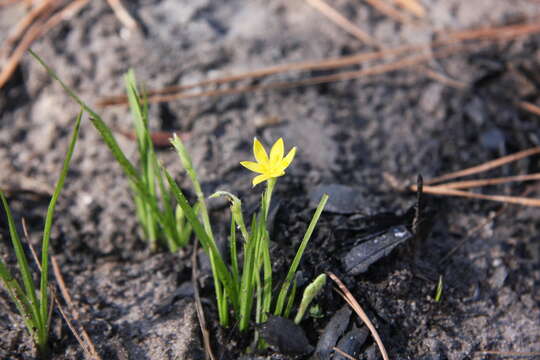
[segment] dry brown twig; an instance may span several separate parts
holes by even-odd
[[[414,55],[401,60],[384,64],[373,66],[365,69],[354,71],[349,71],[328,75],[313,77],[296,81],[277,82],[264,85],[258,85],[203,91],[192,93],[181,92],[162,95],[152,95],[156,92],[147,92],[147,99],[149,103],[157,103],[183,99],[227,95],[266,90],[282,89],[320,84],[347,80],[369,76],[378,75],[418,65],[435,58],[445,57],[462,50],[469,46],[465,44],[455,44],[430,54]],[[125,104],[126,98],[123,96],[115,96],[102,99],[97,106],[108,106],[112,105]]]
[[[522,109],[527,111],[533,114],[540,116],[540,106],[538,106],[532,103],[524,101],[522,101],[518,103],[518,106]]]
[[[540,173],[535,173],[533,174],[517,175],[513,176],[494,178],[475,180],[456,181],[442,184],[445,188],[456,189],[465,189],[493,185],[508,183],[513,182],[523,182],[527,181],[540,180]]]
[[[352,356],[345,352],[339,348],[335,347],[333,347],[333,350],[337,353],[338,353],[344,357],[350,360],[357,360]]]
[[[205,91],[200,91],[196,93],[183,93],[196,88],[211,85],[220,85],[248,79],[256,79],[275,74],[293,71],[321,70],[337,69],[341,67],[361,64],[365,62],[383,59],[392,56],[404,55],[408,52],[417,53],[435,48],[456,43],[464,46],[464,42],[475,40],[496,41],[507,41],[517,37],[529,35],[540,32],[540,23],[503,26],[487,29],[459,31],[444,36],[440,39],[426,44],[400,46],[396,48],[352,55],[338,58],[279,65],[231,76],[206,80],[196,83],[178,86],[173,86],[162,89],[147,92],[150,102],[161,102],[206,96],[213,96],[233,94],[261,90],[278,89],[317,84],[354,78],[364,76],[363,72],[343,75],[336,74],[316,79],[309,79],[286,83],[278,83],[259,86],[247,86],[240,88],[221,89]],[[125,95],[105,97],[98,102],[98,106],[105,106],[126,104]],[[389,72],[400,68],[395,65],[383,64],[377,71],[367,69],[368,75],[381,73],[380,70],[390,69]],[[478,49],[478,44],[474,47]]]
[[[540,153],[540,146],[539,146],[512,154],[475,166],[440,176],[424,182],[425,185],[431,185],[442,182],[448,180],[466,176],[476,174],[487,171],[491,169],[496,168],[509,163]]]
[[[365,312],[359,304],[354,297],[343,283],[336,275],[331,272],[327,272],[327,275],[337,284],[339,289],[338,292],[357,314],[369,329],[377,344],[382,355],[384,360],[389,360],[388,354],[380,337],[375,327]]]
[[[361,29],[332,7],[322,0],[306,0],[307,3],[313,7],[318,11],[340,27],[358,39],[366,44],[379,48],[381,47],[379,43],[372,37],[368,33]]]
[[[306,0],[309,4],[314,2],[319,5],[315,7],[320,13],[328,18],[339,27],[346,32],[354,36],[361,41],[364,42],[364,32],[356,25],[351,22],[336,10],[328,5],[322,0]],[[418,65],[418,71],[434,80],[438,81],[444,85],[460,89],[466,88],[468,85],[456,80],[450,78],[435,71],[424,65]],[[385,48],[374,40],[372,45],[381,49]],[[379,3],[377,0],[374,3]]]
[[[487,200],[506,203],[516,204],[535,207],[540,207],[540,199],[532,198],[511,196],[501,195],[489,195],[474,193],[466,191],[451,189],[444,187],[444,185],[436,186],[424,186],[424,193],[438,195],[453,196],[476,199]]]
[[[21,60],[26,51],[30,48],[31,44],[40,37],[44,36],[48,31],[62,22],[70,19],[90,1],[88,0],[69,0],[65,6],[63,1],[55,0],[44,0],[36,6],[31,9],[30,12],[19,21],[0,49],[0,58],[7,56],[0,72],[0,89],[4,86],[11,77]],[[138,26],[137,22],[132,18],[119,0],[107,0],[116,16],[123,25],[130,29],[136,29]],[[0,3],[0,6],[11,4],[15,2]]]
[[[385,2],[381,0],[363,0],[380,12],[388,17],[393,19],[398,22],[406,24],[409,24],[413,22],[412,20],[390,5]]]
[[[45,7],[38,16],[32,18],[33,24],[26,28],[26,23],[20,26],[26,30],[15,49],[10,54],[0,73],[0,88],[2,88],[9,79],[17,67],[26,51],[27,51],[35,40],[44,35],[51,29],[63,21],[68,20],[72,17],[84,6],[90,1],[88,0],[75,0],[60,10],[52,7]],[[50,0],[46,2],[52,4],[54,0]],[[59,10],[55,13],[53,12]]]
[[[478,351],[474,353],[475,356],[479,356],[494,355],[508,357],[538,357],[540,356],[540,352],[529,352],[507,351],[496,351],[484,350],[482,351]]]
[[[206,359],[215,360],[215,357],[212,350],[211,345],[210,338],[210,334],[207,328],[203,309],[198,287],[197,281],[198,277],[197,256],[197,252],[198,248],[196,241],[193,248],[193,252],[191,260],[192,264],[192,286],[193,284],[195,303],[196,311],[203,338],[203,342],[205,350]]]
[[[415,15],[420,18],[424,17],[426,15],[426,11],[422,4],[416,0],[394,0],[394,3],[399,6],[407,10]]]
[[[55,300],[65,320],[73,334],[77,339],[84,351],[90,359],[101,360],[99,355],[91,338],[82,324],[79,324],[81,335],[79,336],[76,332],[71,322],[64,312],[62,306],[56,297]],[[79,323],[80,316],[79,313],[74,305],[70,294],[66,285],[57,260],[55,256],[51,256],[52,269],[65,302],[70,310],[72,318]]]
[[[137,22],[133,18],[125,8],[120,0],[107,0],[113,11],[121,23],[127,28],[131,30],[135,30],[139,27]]]
[[[457,178],[476,174],[487,171],[524,158],[540,153],[540,146],[529,149],[512,154],[475,166],[440,176],[424,182],[423,192],[430,194],[461,197],[478,199],[536,207],[540,207],[540,199],[519,196],[491,195],[480,194],[467,191],[459,190],[469,188],[490,185],[500,184],[519,181],[519,182],[535,180],[540,180],[540,174],[528,174],[497,178],[493,178],[477,180],[458,181],[447,183],[442,182]],[[416,185],[412,185],[408,188],[412,191],[417,191]]]
[[[30,10],[28,14],[21,19],[13,28],[0,49],[0,57],[2,57],[6,54],[23,35],[26,30],[39,18],[47,15],[47,10],[49,10],[53,4],[51,0],[47,0],[42,2]]]
[[[0,0],[0,7],[11,5],[21,1],[22,0]],[[29,5],[31,4],[32,0],[25,0],[28,6]]]

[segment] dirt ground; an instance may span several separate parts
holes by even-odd
[[[389,212],[403,215],[415,202],[415,194],[396,191],[386,179],[385,172],[404,182],[415,180],[418,173],[427,179],[540,145],[539,117],[518,107],[518,101],[538,102],[540,97],[540,35],[531,35],[508,41],[492,42],[400,71],[334,83],[214,97],[200,97],[151,105],[151,129],[184,131],[189,137],[186,143],[207,194],[226,189],[242,197],[247,209],[255,207],[261,188],[251,189],[251,176],[238,162],[252,158],[251,143],[254,135],[268,145],[282,135],[286,145],[299,147],[295,163],[278,182],[276,200],[280,204],[273,229],[273,257],[291,259],[313,212],[313,191],[320,184],[340,184],[353,188],[355,196],[344,203],[354,208],[354,214],[324,213],[301,267],[306,279],[331,270],[344,281],[375,324],[392,359],[499,359],[502,355],[482,355],[481,351],[540,352],[540,211],[536,208],[508,204],[500,215],[501,203],[425,195],[433,228],[428,238],[393,252],[358,276],[347,272],[342,263],[346,241],[356,236],[354,230],[346,235],[337,231],[345,225],[355,227],[362,216]],[[133,67],[139,80],[152,89],[200,81],[286,63],[325,59],[374,50],[338,27],[304,1],[267,0],[141,0],[123,2],[140,26],[139,32],[126,30],[105,1],[93,1],[76,16],[54,28],[31,46],[91,105],[106,96],[123,93],[122,73]],[[193,301],[191,278],[190,246],[176,254],[149,251],[139,233],[126,178],[90,122],[85,119],[66,185],[59,201],[52,235],[52,254],[56,255],[84,325],[103,359],[203,359],[205,355]],[[30,56],[26,56],[0,94],[0,186],[7,191],[18,223],[23,216],[29,221],[33,244],[38,243],[49,197],[43,195],[55,184],[78,107]],[[426,43],[436,36],[453,31],[533,21],[540,13],[540,3],[535,1],[475,0],[424,0],[426,17],[412,23],[399,23],[362,1],[338,0],[330,3],[386,47]],[[235,329],[219,329],[208,268],[202,267],[200,285],[213,348],[218,359],[240,359],[247,343]],[[0,359],[33,359],[32,345],[5,292],[0,292]],[[324,317],[305,320],[302,325],[314,347],[324,327],[344,302],[328,284],[318,301]],[[82,359],[84,352],[56,314],[52,324],[53,359]],[[496,177],[539,172],[538,157],[533,157],[491,171],[484,176]],[[98,109],[104,120],[115,128],[129,129],[132,123],[124,105]],[[22,5],[0,8],[0,42],[22,15]],[[176,154],[169,148],[157,154],[182,185],[188,184]],[[252,85],[327,74],[319,69],[242,83]],[[223,203],[211,204],[219,235],[227,237],[227,210]],[[520,195],[527,184],[489,186],[483,193]],[[0,253],[7,262],[14,263],[4,220]],[[244,359],[291,359],[295,357],[270,350]],[[371,336],[356,357],[378,359]],[[118,142],[135,161],[135,143],[119,134]],[[440,303],[433,300],[438,277],[443,276],[444,291]],[[455,83],[426,76],[426,67]],[[295,358],[310,359],[311,353]],[[528,196],[539,197],[534,189]]]

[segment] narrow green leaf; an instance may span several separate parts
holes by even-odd
[[[284,316],[285,318],[289,318],[290,316],[296,295],[297,289],[297,282],[296,278],[295,278],[292,285],[292,289],[289,295],[287,303],[285,307]]]
[[[171,143],[175,148],[184,167],[190,178],[197,197],[200,208],[200,212],[202,219],[204,227],[209,237],[214,240],[213,232],[211,226],[208,211],[206,205],[205,198],[199,181],[195,170],[193,166],[191,157],[185,147],[180,138],[174,133]]]
[[[232,270],[233,282],[237,288],[237,291],[239,291],[238,286],[240,280],[238,264],[237,243],[236,236],[236,223],[234,217],[231,216],[231,221],[229,241],[230,245],[230,254],[231,266]]]
[[[212,270],[214,277],[214,283],[216,287],[216,295],[222,296],[223,295],[220,291],[220,280],[225,288],[229,296],[235,309],[239,308],[238,301],[238,296],[235,292],[235,288],[233,283],[232,276],[226,266],[213,238],[211,238],[199,220],[195,212],[174,180],[165,168],[163,168],[164,173],[171,189],[176,198],[178,205],[181,207],[184,214],[192,226],[193,230],[210,259]],[[222,299],[218,298],[218,304]]]
[[[25,296],[29,304],[35,326],[39,329],[43,326],[41,317],[40,316],[40,309],[37,297],[34,283],[32,277],[30,268],[19,236],[16,229],[12,214],[4,194],[0,190],[0,196],[7,218],[11,241],[15,252],[18,266],[21,276],[25,291]]]
[[[44,341],[47,342],[48,330],[48,273],[48,255],[51,230],[56,204],[61,191],[64,185],[69,169],[70,163],[78,137],[83,112],[82,109],[78,116],[74,127],[66,156],[64,160],[62,169],[49,205],[45,221],[42,243],[41,275],[40,288],[40,310],[43,326],[41,330]]]
[[[21,316],[30,335],[34,338],[37,327],[36,323],[33,318],[33,314],[31,306],[26,295],[15,278],[14,278],[4,263],[0,258],[0,278],[8,292],[8,294],[14,303]]]
[[[443,288],[443,277],[444,276],[440,275],[438,281],[436,289],[435,298],[434,297],[435,302],[440,302],[442,298]]]
[[[324,194],[319,203],[306,232],[302,241],[292,262],[284,282],[279,293],[274,315],[280,316],[282,314],[284,303],[288,290],[296,272],[303,254],[311,236],[320,217],[328,199],[328,195]]]

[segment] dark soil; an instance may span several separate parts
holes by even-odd
[[[309,280],[323,271],[334,271],[347,285],[377,327],[392,359],[469,359],[482,350],[540,352],[540,284],[539,209],[512,205],[475,233],[469,232],[501,208],[501,204],[453,198],[426,198],[433,229],[427,239],[411,241],[355,277],[343,269],[341,259],[358,232],[338,232],[343,226],[356,227],[363,216],[384,213],[403,214],[415,204],[416,195],[397,192],[385,181],[384,172],[402,181],[414,181],[420,172],[426,179],[540,144],[539,118],[516,107],[516,99],[539,103],[540,36],[531,36],[495,44],[429,63],[430,68],[470,85],[460,90],[428,78],[416,69],[325,85],[165,103],[150,107],[153,130],[178,130],[190,133],[187,143],[207,195],[219,189],[239,194],[247,209],[255,207],[262,188],[251,189],[251,176],[238,162],[252,158],[251,143],[255,135],[268,145],[282,135],[287,147],[297,145],[299,152],[287,175],[278,181],[276,199],[280,204],[273,229],[273,255],[281,275],[308,225],[313,209],[308,196],[318,184],[343,184],[356,190],[354,214],[324,214],[302,264],[303,277]],[[140,81],[155,89],[297,61],[321,59],[370,50],[335,26],[303,2],[284,1],[144,0],[124,2],[144,30],[131,33],[123,28],[105,1],[93,1],[78,16],[52,30],[32,46],[89,104],[102,97],[123,92],[122,74],[133,66]],[[204,354],[191,289],[191,246],[175,254],[149,252],[139,234],[127,180],[89,121],[84,122],[67,183],[59,202],[52,236],[52,254],[57,257],[81,318],[103,359],[204,359]],[[0,95],[0,186],[10,193],[9,200],[18,221],[24,216],[30,223],[32,243],[38,244],[48,199],[45,195],[56,181],[78,107],[28,55]],[[361,2],[338,0],[333,5],[387,46],[427,42],[435,32],[508,24],[540,14],[540,5],[533,1],[480,1],[450,0],[424,1],[428,15],[425,25],[400,25]],[[216,355],[221,359],[239,359],[249,341],[234,329],[219,329],[207,268],[200,269],[203,301]],[[0,292],[0,359],[33,359],[32,345],[5,292]],[[329,319],[345,304],[329,284],[318,301],[325,316],[305,320],[302,325],[313,347]],[[82,349],[55,313],[52,340],[54,359],[83,359]],[[130,129],[128,109],[118,106],[99,110],[106,122],[117,128]],[[537,156],[490,172],[489,176],[539,172]],[[183,186],[188,184],[175,153],[167,148],[158,155]],[[17,20],[17,11],[1,9],[0,14],[0,41]],[[216,233],[227,235],[227,211],[223,204],[215,204]],[[520,194],[525,185],[504,185],[483,190],[491,193]],[[0,252],[9,263],[14,263],[4,224]],[[135,143],[119,134],[119,143],[135,161]],[[438,277],[443,275],[444,289],[441,303],[433,300]],[[370,358],[378,358],[370,336],[361,351]],[[259,358],[288,359],[293,357],[268,351]],[[297,75],[279,75],[284,81]]]

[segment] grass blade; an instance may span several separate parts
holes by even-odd
[[[41,275],[40,288],[40,311],[44,326],[43,326],[41,335],[46,342],[48,334],[48,309],[48,257],[50,237],[51,230],[56,204],[61,191],[64,185],[69,169],[70,162],[73,154],[78,137],[83,112],[82,109],[77,118],[72,134],[71,139],[66,156],[64,160],[62,169],[49,205],[45,221],[42,243]]]
[[[199,220],[195,212],[174,180],[165,168],[163,168],[164,173],[171,189],[176,198],[178,205],[181,207],[184,214],[192,226],[193,230],[210,259],[213,274],[215,274],[214,279],[216,294],[218,297],[218,305],[222,300],[223,294],[221,288],[220,281],[224,286],[227,294],[228,294],[235,309],[239,308],[238,301],[238,296],[235,291],[232,276],[226,266],[213,238],[207,233],[203,225]],[[202,206],[199,201],[199,206]]]
[[[74,91],[60,79],[56,73],[35,53],[31,50],[28,50],[33,57],[43,66],[50,76],[58,82],[68,94],[72,98],[90,115],[90,119],[95,127],[101,135],[104,141],[112,152],[115,158],[129,177],[136,182],[139,182],[139,176],[136,169],[127,158],[122,151],[117,143],[115,138],[110,128],[106,125],[98,114],[94,110],[78,97]],[[137,189],[141,186],[137,185]]]
[[[40,316],[40,309],[36,293],[35,287],[26,255],[24,252],[21,241],[16,229],[12,214],[4,194],[0,191],[0,196],[7,218],[11,241],[14,248],[19,269],[24,287],[24,294],[30,306],[31,314],[34,324],[33,324],[38,330],[42,325],[42,320]]]
[[[180,139],[175,133],[171,142],[171,143],[176,149],[182,163],[192,182],[198,201],[200,208],[200,213],[202,217],[204,227],[209,237],[213,240],[214,239],[204,195],[199,181],[196,173],[193,166],[192,162],[191,157]]]
[[[286,296],[299,264],[306,247],[324,208],[328,199],[328,195],[324,194],[320,201],[306,232],[297,252],[292,262],[284,282],[279,293],[274,314],[278,316],[282,314],[284,304]]]
[[[3,282],[7,290],[10,297],[15,304],[17,309],[21,315],[30,335],[34,338],[35,336],[35,329],[37,328],[34,324],[32,309],[27,297],[17,281],[12,275],[2,260],[0,258],[0,278]]]

